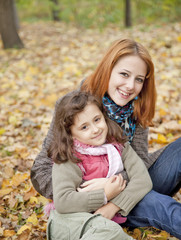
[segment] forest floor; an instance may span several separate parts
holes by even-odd
[[[40,151],[42,142],[46,134],[51,121],[55,102],[59,97],[78,86],[81,80],[90,74],[97,65],[111,42],[119,38],[133,38],[147,47],[153,59],[155,66],[155,75],[158,95],[154,125],[150,130],[149,137],[149,150],[153,151],[177,139],[181,134],[181,23],[175,23],[163,25],[151,26],[140,25],[129,29],[123,29],[113,26],[108,27],[102,31],[95,29],[83,29],[70,25],[66,25],[62,23],[40,22],[28,24],[23,22],[19,34],[26,48],[19,50],[15,49],[9,50],[4,50],[0,41],[0,158],[0,239],[17,239],[21,240],[34,239],[46,239],[46,227],[47,219],[42,210],[48,200],[38,194],[32,186],[30,179],[30,170],[36,156]],[[176,239],[165,232],[152,228],[138,228],[134,229],[123,229],[136,239],[156,239],[161,240]],[[181,189],[174,197],[177,201],[181,202]]]

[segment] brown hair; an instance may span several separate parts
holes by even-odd
[[[156,92],[154,76],[154,66],[151,57],[146,49],[139,43],[129,39],[124,39],[122,40],[118,40],[114,42],[105,55],[100,63],[95,70],[93,74],[88,77],[83,83],[81,87],[82,90],[89,91],[94,95],[98,96],[98,97],[102,98],[108,89],[108,86],[112,70],[115,65],[121,57],[128,55],[137,55],[143,60],[144,60],[147,65],[147,72],[143,87],[139,95],[139,99],[135,103],[134,111],[134,115],[137,119],[137,123],[140,123],[144,127],[148,127],[146,126],[152,125],[152,120],[154,116],[155,111],[156,97]]]
[[[53,128],[53,141],[49,150],[48,156],[52,158],[54,162],[59,163],[65,162],[69,160],[76,162],[80,162],[80,160],[75,157],[73,153],[73,139],[71,133],[70,127],[74,124],[74,119],[77,114],[84,110],[87,104],[93,103],[98,107],[103,114],[105,118],[108,128],[107,141],[110,142],[116,141],[117,142],[124,143],[125,139],[122,135],[122,129],[113,121],[108,118],[104,111],[102,103],[97,97],[91,95],[90,93],[82,91],[74,91],[69,93],[62,98],[56,105],[55,118]]]

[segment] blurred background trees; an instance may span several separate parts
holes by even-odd
[[[158,23],[164,22],[181,21],[181,0],[113,0],[69,0],[15,0],[18,8],[19,14],[20,19],[29,21],[44,20],[58,19],[64,21],[68,23],[73,22],[77,25],[83,27],[98,27],[102,28],[106,26],[112,24],[116,24],[121,26],[119,27],[125,27],[126,9],[126,5],[129,15],[130,13],[130,19],[134,25],[144,23],[148,24],[153,23],[160,24]],[[129,6],[131,6],[131,11],[128,10]]]
[[[72,23],[79,27],[86,28],[99,28],[100,30],[107,26],[114,25],[120,26],[120,28],[129,27],[134,23],[134,25],[143,24],[147,26],[150,24],[154,24],[159,25],[163,23],[172,22],[181,20],[181,0],[111,0],[113,1],[107,0],[54,0],[0,0],[0,30],[4,48],[15,47],[20,48],[24,45],[18,35],[18,23],[20,18],[20,23],[26,21],[30,22],[39,21],[62,21],[68,23]]]

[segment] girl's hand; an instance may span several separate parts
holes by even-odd
[[[85,182],[82,184],[81,184],[80,188],[76,189],[80,192],[86,192],[94,190],[103,189],[101,188],[105,189],[104,188],[109,179],[107,178],[96,178]]]
[[[100,214],[104,217],[111,220],[120,209],[119,207],[110,202],[109,203],[105,205],[97,210],[96,211],[94,214]]]
[[[126,181],[123,178],[121,174],[117,175],[115,175],[109,178],[105,185],[104,190],[108,201],[115,197],[121,192],[125,189],[126,185]]]

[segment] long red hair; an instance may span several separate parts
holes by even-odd
[[[134,115],[137,119],[137,123],[140,123],[144,127],[148,127],[146,126],[152,125],[152,120],[154,116],[155,112],[156,96],[156,92],[154,74],[154,65],[150,55],[143,45],[133,40],[129,39],[124,39],[122,40],[118,40],[113,43],[104,56],[102,60],[95,70],[90,76],[86,78],[81,87],[81,90],[88,91],[92,94],[101,98],[102,98],[107,91],[110,78],[112,70],[115,65],[121,57],[128,55],[137,55],[143,60],[144,60],[147,66],[147,72],[143,87],[140,93],[137,101],[135,101],[134,111]]]

